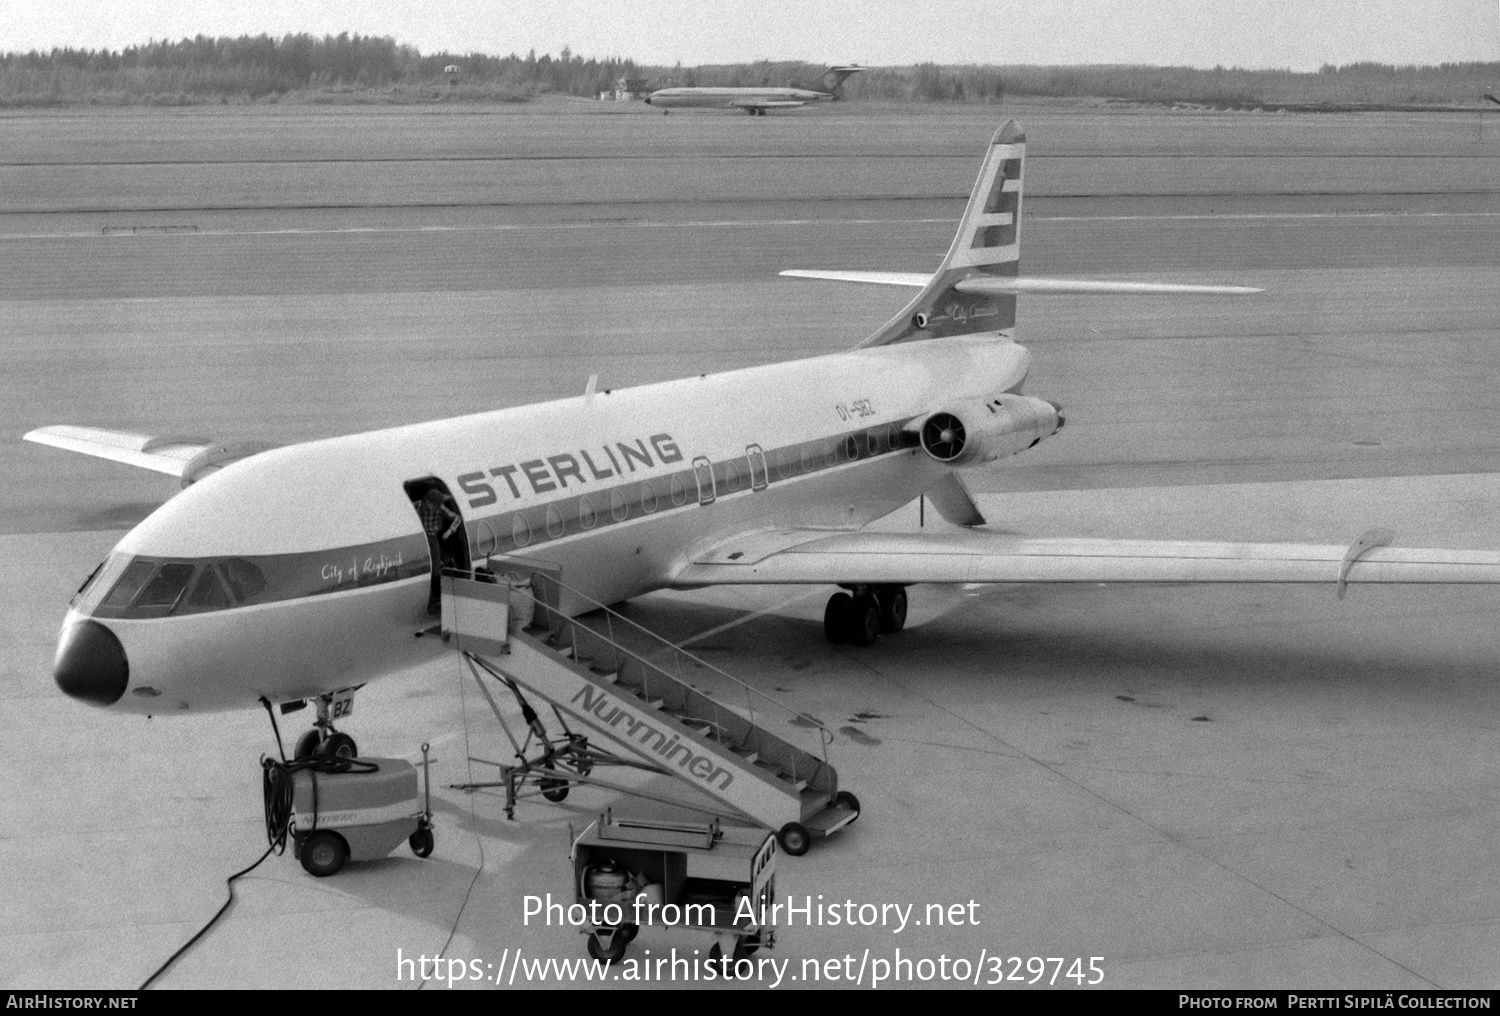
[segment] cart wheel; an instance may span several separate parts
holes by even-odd
[[[348,854],[348,849],[343,839],[335,833],[326,830],[313,833],[300,847],[300,862],[308,873],[316,877],[326,877],[337,873],[346,861]]]
[[[304,733],[297,741],[294,751],[294,760],[301,761],[314,757],[322,740],[321,733],[317,728],[312,728]]]
[[[568,782],[562,779],[544,778],[539,781],[539,785],[543,797],[549,801],[556,803],[562,802],[568,796],[569,788]]]
[[[807,853],[810,846],[811,838],[807,829],[800,822],[789,822],[782,827],[778,834],[778,840],[782,849],[790,856],[801,856]]]
[[[710,963],[718,963],[723,957],[723,953],[721,947],[718,942],[714,942],[708,953],[708,959]],[[735,976],[732,965],[729,969],[729,976]]]
[[[413,854],[419,858],[426,858],[431,855],[435,844],[433,832],[427,828],[420,828],[410,835],[408,841]]]
[[[851,819],[849,824],[853,824],[858,818],[861,811],[861,806],[857,797],[848,791],[839,791],[834,798],[833,803],[846,808],[852,809],[855,814],[854,819]]]
[[[616,932],[610,936],[610,946],[605,947],[597,933],[590,933],[587,943],[587,951],[593,959],[602,960],[611,965],[617,962],[623,957],[628,943],[622,933]]]
[[[350,735],[342,733],[334,733],[325,740],[320,747],[318,753],[324,757],[330,758],[349,759],[357,757],[357,748],[356,743]]]
[[[637,937],[639,930],[639,925],[632,923],[625,923],[620,926],[616,933],[627,944],[633,941]]]

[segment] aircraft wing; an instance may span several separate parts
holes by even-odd
[[[1109,295],[1246,295],[1263,291],[1254,287],[1030,277],[976,276],[958,281],[953,287],[958,292],[988,295],[1019,294],[1044,295],[1069,295],[1086,294]],[[922,273],[804,270],[783,270],[780,275],[788,277],[922,288],[927,285],[933,276]]]
[[[25,440],[101,458],[170,475],[181,480],[185,486],[230,463],[274,446],[260,442],[245,442],[227,445],[190,437],[155,437],[127,432],[76,426],[58,425],[39,428],[24,435]]]
[[[806,105],[805,102],[794,100],[772,100],[748,98],[733,100],[730,104],[733,108],[750,109],[782,109],[799,108]]]
[[[1033,538],[975,528],[957,531],[892,533],[797,530],[751,533],[719,544],[694,558],[675,575],[673,585],[681,588],[725,584],[846,584],[1096,582],[1205,583],[1335,583],[1341,598],[1346,583],[1500,584],[1500,552],[1389,547],[1393,535],[1387,530],[1371,530],[1349,546],[1279,543]]]

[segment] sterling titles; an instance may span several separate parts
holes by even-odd
[[[594,449],[580,449],[577,453],[565,452],[549,456],[462,474],[456,477],[459,487],[469,496],[468,508],[481,508],[498,502],[501,491],[508,491],[513,499],[567,489],[571,481],[581,486],[627,475],[639,469],[683,461],[683,455],[670,434],[660,433],[647,438],[605,443]]]

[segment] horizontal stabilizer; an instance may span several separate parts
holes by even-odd
[[[989,295],[1010,294],[1055,295],[1093,294],[1104,295],[1247,295],[1262,292],[1259,288],[1222,285],[1205,285],[1071,279],[979,277],[958,281],[953,288],[960,293]]]
[[[185,486],[230,463],[273,447],[268,443],[248,442],[226,445],[195,437],[154,437],[129,432],[65,425],[56,425],[36,429],[24,435],[25,440],[163,473],[180,479]]]
[[[980,295],[1076,295],[1085,294],[1108,295],[1248,295],[1264,291],[1255,287],[1052,278],[977,276],[957,281],[952,288],[961,293]],[[779,275],[790,277],[919,288],[927,285],[934,276],[920,273],[853,271],[786,270]]]
[[[779,272],[780,276],[803,278],[827,281],[840,281],[869,284],[876,284],[920,288],[927,285],[933,276],[922,273],[880,272],[868,271],[840,271],[800,270],[794,269]]]

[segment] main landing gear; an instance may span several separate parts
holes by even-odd
[[[895,634],[904,628],[907,611],[907,598],[904,587],[897,585],[854,586],[850,591],[834,594],[829,600],[825,609],[824,623],[825,635],[831,644],[871,645],[881,634]]]
[[[314,701],[317,713],[313,728],[303,734],[296,743],[294,758],[300,761],[316,756],[335,758],[355,758],[358,754],[356,742],[350,735],[337,731],[333,723],[333,717],[345,718],[352,713],[354,689],[346,689],[339,692],[318,696]]]

